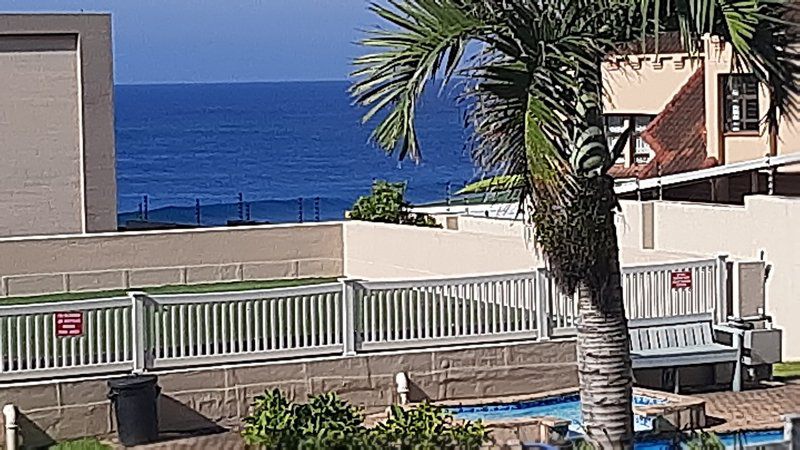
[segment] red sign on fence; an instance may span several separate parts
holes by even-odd
[[[672,289],[691,289],[693,280],[692,277],[692,272],[689,270],[685,270],[681,271],[675,271],[671,272],[671,285]]]
[[[60,312],[55,314],[55,331],[56,337],[70,337],[81,336],[83,333],[83,312]]]

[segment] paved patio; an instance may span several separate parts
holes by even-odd
[[[711,430],[720,432],[742,430],[755,430],[778,429],[784,427],[780,416],[791,413],[800,413],[800,380],[794,380],[784,383],[776,383],[772,385],[736,393],[732,392],[719,392],[700,394],[693,394],[693,396],[706,400],[706,416],[723,420],[719,423],[711,426]]]
[[[781,383],[775,383],[737,393],[728,391],[696,394],[691,395],[706,401],[706,415],[713,420],[709,431],[724,432],[742,430],[758,430],[779,429],[783,427],[781,415],[800,412],[800,379]],[[234,431],[220,434],[185,438],[136,447],[141,450],[153,450],[211,448],[223,450],[242,450],[247,449],[239,434]]]

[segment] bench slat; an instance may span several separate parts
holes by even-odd
[[[686,333],[686,326],[677,326],[675,332],[676,330],[676,347],[687,347],[688,343]]]

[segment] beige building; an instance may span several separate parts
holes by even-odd
[[[617,178],[651,178],[792,153],[800,152],[800,124],[784,118],[777,135],[771,136],[763,120],[770,101],[767,89],[758,83],[753,74],[735,73],[731,45],[714,36],[703,38],[703,52],[693,56],[686,54],[677,35],[665,35],[659,47],[660,53],[615,55],[603,66],[606,86],[605,106],[609,139],[614,142],[632,122],[635,129],[627,148],[610,172]],[[764,192],[765,178],[756,174],[746,174],[743,180],[728,178],[714,186],[716,197],[696,188],[684,193],[723,201],[749,193]],[[739,189],[740,181],[744,182],[746,190]]]
[[[0,16],[0,148],[3,162],[0,166],[0,204],[4,208],[0,220],[0,236],[37,235],[110,231],[117,229],[114,133],[113,82],[110,14],[11,14]]]

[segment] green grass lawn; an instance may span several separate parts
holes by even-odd
[[[85,438],[83,439],[62,442],[49,447],[49,450],[111,450],[112,447],[94,438]]]
[[[787,362],[773,365],[773,376],[780,378],[796,378],[800,377],[800,361],[793,362]]]
[[[300,279],[269,280],[185,285],[170,285],[157,287],[129,289],[128,291],[142,291],[152,294],[166,294],[199,293],[253,290],[300,286],[318,284],[337,281],[335,278],[306,278]],[[10,305],[70,301],[125,296],[127,290],[110,290],[104,291],[65,293],[20,297],[9,297],[0,299],[0,305]]]

